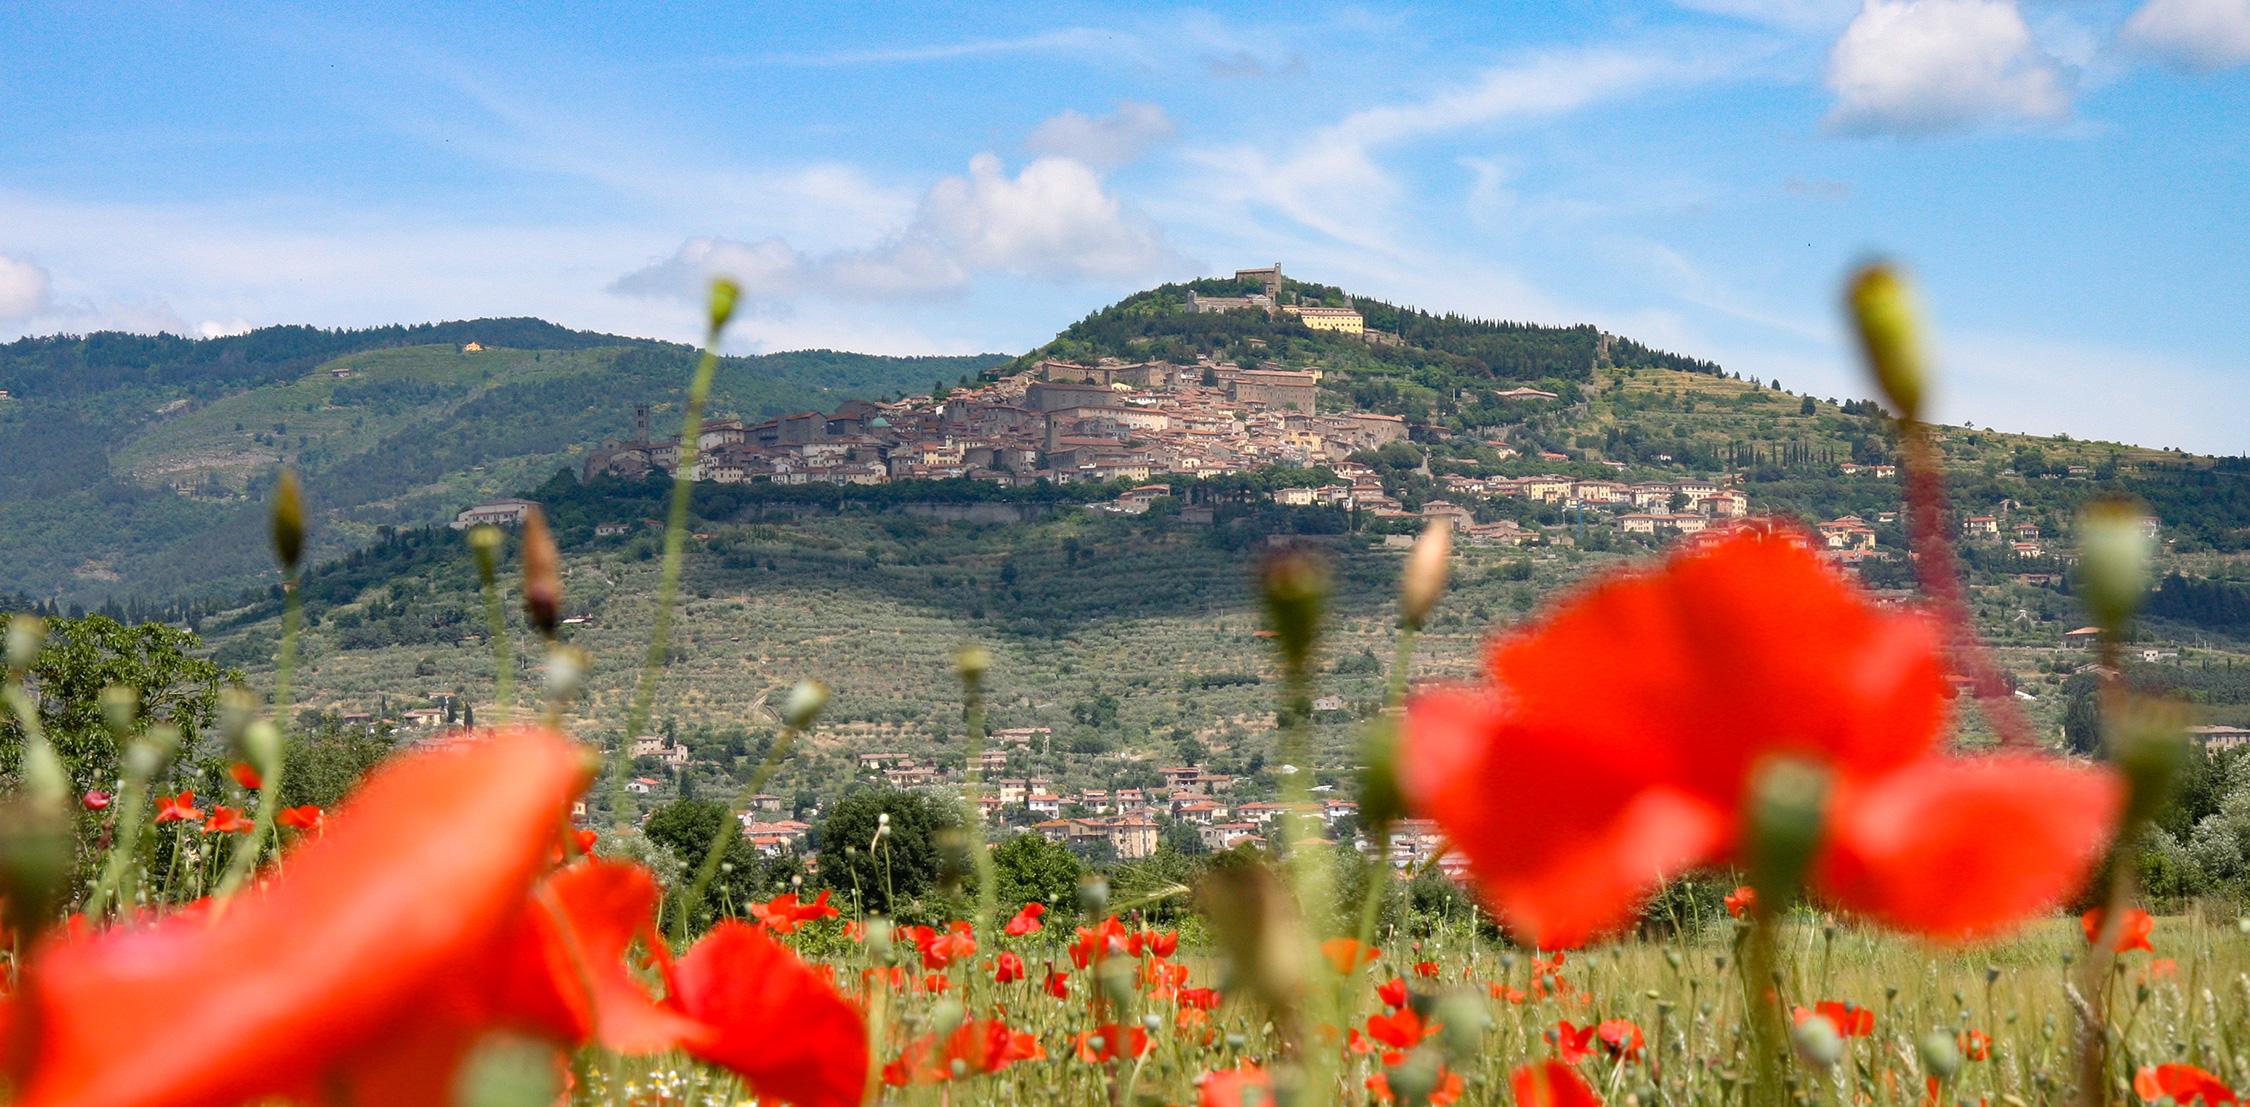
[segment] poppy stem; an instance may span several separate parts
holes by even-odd
[[[644,662],[628,712],[626,733],[613,755],[612,813],[620,833],[631,828],[633,799],[626,789],[631,741],[645,726],[654,701],[658,678],[667,661],[671,628],[684,558],[684,547],[696,470],[703,413],[713,386],[718,360],[716,345],[727,316],[714,310],[706,335],[704,347],[690,380],[675,466],[653,622]]]
[[[493,649],[496,671],[495,695],[500,722],[507,723],[512,715],[514,695],[515,669],[495,574],[483,574],[481,589],[488,631]]]
[[[709,885],[715,878],[726,854],[728,844],[742,834],[742,816],[753,809],[747,806],[728,809],[728,815],[715,830],[692,883],[682,901],[682,907],[674,927],[675,937],[684,942],[695,915],[701,908]],[[786,724],[753,776],[746,791],[752,796],[757,795],[790,749],[799,731],[797,727]]]
[[[1919,582],[1941,622],[1954,666],[1972,681],[1978,706],[2003,746],[2035,747],[2036,741],[2003,676],[1988,655],[1974,625],[1963,596],[1957,555],[1946,527],[1946,503],[1941,459],[1927,427],[1918,421],[1902,420],[1899,427],[1905,465],[1910,544]]]

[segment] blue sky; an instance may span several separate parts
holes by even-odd
[[[1835,310],[1838,283],[1853,261],[1880,252],[1915,268],[1941,331],[1945,415],[1987,425],[2232,453],[2250,452],[2250,0],[1698,0],[1619,4],[1213,7],[778,5],[355,5],[352,13],[183,5],[94,13],[77,4],[0,9],[0,337],[109,327],[211,334],[282,321],[342,326],[521,313],[621,333],[693,339],[698,285],[716,271],[744,280],[752,305],[730,341],[743,350],[816,346],[895,353],[1023,350],[1117,296],[1158,282],[1279,260],[1293,274],[1432,309],[1605,328],[1826,395],[1862,394]]]

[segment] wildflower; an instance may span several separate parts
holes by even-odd
[[[995,983],[1005,984],[1025,980],[1027,972],[1025,964],[1019,955],[1011,951],[1002,951],[995,960]]]
[[[1046,977],[1045,989],[1048,994],[1059,999],[1067,999],[1069,995],[1069,977],[1067,973],[1049,970]]]
[[[1037,933],[1044,928],[1040,918],[1046,911],[1045,905],[1037,902],[1028,902],[1003,926],[1004,933],[1010,936],[1019,937]]]
[[[2139,908],[2128,908],[2124,913],[2113,949],[2118,953],[2139,950],[2153,952],[2151,941],[2155,919],[2146,911]],[[2105,909],[2096,907],[2081,915],[2082,928],[2089,943],[2098,941],[2106,921]]]
[[[1389,1013],[1369,1016],[1366,1021],[1367,1036],[1392,1048],[1385,1055],[1386,1064],[1396,1064],[1404,1055],[1404,1051],[1412,1048],[1437,1031],[1435,1025],[1427,1022],[1410,1007],[1405,1007]]]
[[[1589,1044],[1597,1030],[1596,1026],[1577,1027],[1567,1019],[1559,1023],[1553,1037],[1560,1058],[1565,1064],[1576,1065],[1593,1054]]]
[[[1520,1067],[1511,1074],[1510,1083],[1516,1107],[1601,1107],[1601,1101],[1574,1068],[1570,1064],[1559,1061],[1547,1061]]]
[[[1129,934],[1121,922],[1113,915],[1090,927],[1078,927],[1075,932],[1076,936],[1069,950],[1073,963],[1082,969],[1114,953],[1129,953],[1138,957],[1138,939]]]
[[[324,812],[316,805],[303,805],[281,809],[276,816],[276,821],[279,825],[305,832],[314,832],[321,829],[325,820]]]
[[[2153,1103],[2166,1098],[2183,1105],[2199,1102],[2207,1104],[2233,1104],[2238,1098],[2229,1086],[2211,1073],[2193,1065],[2174,1063],[2142,1067],[2134,1077],[2134,1091],[2142,1100]]]
[[[764,903],[753,903],[748,906],[752,916],[774,934],[788,935],[805,923],[838,916],[840,911],[828,903],[830,892],[824,889],[813,902],[803,904],[795,892],[781,894]]]
[[[1731,917],[1740,918],[1755,911],[1757,899],[1755,889],[1749,886],[1739,886],[1723,898],[1724,907]]]
[[[159,796],[157,813],[154,820],[158,824],[174,822],[201,822],[206,815],[195,806],[195,797],[193,791],[184,791],[172,796]]]
[[[223,805],[213,807],[207,820],[202,827],[202,832],[206,834],[223,833],[246,833],[253,829],[254,823],[238,809]]]
[[[1835,905],[1924,936],[1960,940],[2000,929],[2067,897],[2099,857],[2119,816],[2123,790],[2113,771],[2026,753],[1954,758],[1939,749],[1948,693],[1937,628],[1917,615],[1880,610],[1793,537],[1748,528],[1711,547],[1674,556],[1661,569],[1618,577],[1566,600],[1526,633],[1498,641],[1488,654],[1489,689],[1448,689],[1417,696],[1406,717],[1405,790],[1469,861],[1481,893],[1512,927],[1544,947],[1573,946],[1628,922],[1639,903],[1668,877],[1743,854],[1746,804],[1765,767],[1783,761],[1814,766],[1830,784],[1811,872],[1814,888]]]
[[[1322,942],[1320,948],[1324,957],[1337,973],[1347,975],[1360,966],[1371,962],[1380,956],[1381,950],[1368,946],[1364,946],[1355,939],[1344,937],[1334,937]]]
[[[674,964],[669,977],[674,1008],[710,1028],[708,1035],[682,1043],[689,1054],[725,1067],[744,1077],[761,1098],[772,1097],[800,1107],[851,1107],[861,1102],[868,1065],[867,1035],[861,1013],[818,972],[758,928],[730,920],[719,923]]]
[[[892,1086],[943,1083],[961,1076],[984,1075],[999,1071],[1014,1061],[1027,1058],[1019,1056],[1018,1035],[999,1019],[967,1019],[945,1036],[941,1047],[937,1034],[924,1035],[910,1042],[897,1059],[885,1064],[881,1072],[885,1083]],[[1037,1050],[1037,1038],[1025,1033],[1029,1049]]]
[[[235,782],[247,791],[256,792],[262,788],[263,778],[257,768],[246,761],[234,761],[229,768],[229,774]]]
[[[1246,1062],[1234,1068],[1207,1074],[1202,1078],[1197,1107],[1269,1107],[1275,1100],[1272,1080],[1265,1070],[1253,1063]]]
[[[1216,1009],[1223,997],[1218,990],[1207,987],[1181,988],[1175,997],[1180,1007],[1207,1011]]]
[[[1427,979],[1435,979],[1439,974],[1439,966],[1433,961],[1423,960],[1415,963],[1412,967],[1417,976]]]
[[[1145,931],[1142,936],[1143,949],[1152,957],[1162,959],[1173,957],[1177,949],[1179,938],[1177,931]]]
[[[1111,1024],[1076,1034],[1073,1039],[1075,1053],[1081,1061],[1088,1063],[1103,1063],[1121,1058],[1138,1059],[1146,1054],[1150,1047],[1150,1040],[1146,1030],[1138,1025],[1127,1027]]]
[[[1980,1030],[1970,1029],[1962,1032],[1958,1037],[1958,1046],[1968,1061],[1979,1062],[1988,1060],[1991,1052],[1992,1040],[1988,1034]]]
[[[1394,1009],[1404,1007],[1408,999],[1408,990],[1403,978],[1394,977],[1389,981],[1377,986],[1377,997],[1387,1006]]]
[[[598,832],[585,828],[577,828],[572,831],[573,840],[578,852],[582,855],[591,855],[599,837]]]
[[[1811,1011],[1799,1006],[1792,1009],[1793,1021],[1801,1024],[1812,1018],[1826,1018],[1841,1037],[1857,1037],[1871,1035],[1874,1025],[1874,1015],[1871,1009],[1840,1001],[1820,1001]]]
[[[89,790],[82,795],[82,804],[85,809],[92,811],[100,811],[108,808],[113,803],[113,796],[109,793],[97,790]]]
[[[915,944],[921,955],[925,970],[940,971],[956,961],[966,960],[974,956],[978,949],[971,924],[964,921],[954,921],[942,932],[926,927],[916,928]]]
[[[1601,1022],[1597,1028],[1598,1036],[1607,1050],[1614,1056],[1628,1060],[1637,1059],[1643,1049],[1644,1039],[1641,1029],[1629,1019],[1613,1018]]]

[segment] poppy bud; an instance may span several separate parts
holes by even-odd
[[[1387,1075],[1389,1085],[1399,1102],[1409,1104],[1427,1103],[1430,1094],[1436,1090],[1440,1076],[1438,1059],[1429,1049],[1417,1048],[1398,1064],[1390,1069]]]
[[[2123,695],[2115,698],[2105,720],[2111,757],[2128,782],[2129,794],[2123,826],[2133,828],[2154,817],[2170,800],[2175,780],[2187,757],[2186,718],[2180,705],[2149,696]]]
[[[972,685],[979,684],[992,663],[992,654],[983,646],[969,645],[957,650],[954,655],[955,671],[964,684]]]
[[[932,1007],[929,1017],[931,1029],[938,1037],[942,1038],[951,1033],[961,1025],[966,1013],[964,1007],[958,1000],[946,999],[939,1002]]]
[[[1402,577],[1401,618],[1405,626],[1419,630],[1444,590],[1448,574],[1452,528],[1450,519],[1441,516],[1433,519],[1426,525],[1409,553]]]
[[[1791,1032],[1792,1043],[1798,1055],[1808,1064],[1825,1069],[1833,1066],[1842,1058],[1844,1043],[1837,1026],[1827,1016],[1815,1015],[1795,1024]]]
[[[454,1101],[465,1107],[545,1107],[565,1098],[552,1050],[543,1044],[502,1032],[486,1035],[463,1062],[455,1080]]]
[[[261,777],[271,777],[277,770],[281,754],[281,737],[277,727],[270,720],[258,719],[244,729],[238,747],[243,760],[255,768]]]
[[[521,529],[521,565],[523,576],[523,600],[528,622],[544,636],[551,639],[559,626],[561,606],[564,592],[557,546],[540,508],[532,506],[526,510]]]
[[[892,952],[893,926],[887,918],[880,916],[872,916],[864,922],[862,929],[865,944],[876,960],[887,960]]]
[[[1757,906],[1763,912],[1780,914],[1793,900],[1820,842],[1830,780],[1826,770],[1807,761],[1784,758],[1770,762],[1752,780],[1749,799],[1749,845],[1752,886],[1758,890]]]
[[[2079,515],[2080,579],[2082,597],[2096,623],[2112,638],[2118,638],[2146,598],[2153,541],[2148,532],[2140,503],[2127,497],[2103,497],[2089,504]]]
[[[1848,302],[1870,370],[1899,418],[1911,422],[1920,419],[1926,378],[1917,309],[1910,288],[1893,268],[1878,263],[1862,269],[1851,281]]]
[[[1097,918],[1106,912],[1109,895],[1108,883],[1097,874],[1088,874],[1079,880],[1077,898],[1081,911],[1089,920]]]
[[[302,556],[305,524],[303,497],[300,483],[292,470],[282,469],[277,478],[271,516],[271,529],[274,551],[285,573],[294,574]]]
[[[499,549],[505,540],[498,527],[488,524],[473,527],[468,533],[467,539],[478,567],[481,582],[488,587],[495,584]]]
[[[1932,1031],[1920,1037],[1917,1044],[1920,1057],[1925,1070],[1942,1083],[1951,1080],[1959,1071],[1963,1063],[1963,1056],[1954,1037],[1941,1031]]]
[[[725,326],[735,312],[740,293],[740,286],[733,280],[722,277],[713,280],[710,290],[709,305],[710,330],[715,334]]]
[[[575,646],[558,643],[548,651],[543,664],[544,682],[549,696],[559,701],[574,697],[583,684],[590,659],[585,651]]]
[[[826,685],[816,680],[802,680],[792,687],[784,702],[782,713],[784,723],[793,729],[802,730],[809,728],[825,708],[829,697],[829,690]]]
[[[32,780],[34,747],[24,750],[24,795],[12,802],[0,803],[0,923],[17,935],[37,935],[53,922],[64,901],[70,880],[73,847],[69,827],[67,780],[59,797],[51,801],[41,795],[53,787],[53,782],[36,783]],[[61,771],[58,760],[52,770],[38,770],[43,773]],[[51,748],[45,754],[53,759]]]
[[[178,748],[181,736],[177,728],[169,723],[158,723],[150,726],[138,740],[127,747],[125,761],[126,772],[133,777],[144,781],[153,778]]]
[[[1396,720],[1387,715],[1374,721],[1367,731],[1362,746],[1362,769],[1359,806],[1362,823],[1379,833],[1386,833],[1389,826],[1405,814],[1406,804],[1397,776],[1398,743]]]
[[[219,736],[230,746],[238,746],[243,733],[257,716],[259,702],[250,692],[239,687],[231,687],[221,692],[217,723]]]
[[[1329,587],[1329,573],[1320,559],[1308,551],[1297,550],[1274,554],[1263,563],[1261,589],[1268,617],[1269,629],[1273,631],[1287,666],[1294,672],[1304,672],[1317,636],[1323,603]]]
[[[31,669],[46,635],[45,622],[36,616],[19,613],[10,619],[5,634],[5,655],[7,668],[14,674],[19,675]]]
[[[103,721],[113,739],[122,740],[130,735],[138,719],[139,705],[139,694],[136,689],[126,686],[112,685],[102,689],[98,698]]]
[[[1440,1039],[1451,1056],[1458,1058],[1477,1056],[1485,1033],[1492,1023],[1487,1005],[1472,993],[1456,991],[1445,996],[1435,1007],[1434,1018],[1440,1029]]]
[[[22,751],[20,768],[22,796],[42,811],[59,811],[67,808],[73,791],[68,772],[52,744],[42,735],[27,743]]]

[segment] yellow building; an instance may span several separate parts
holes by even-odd
[[[462,348],[462,353],[471,353],[480,352],[485,348],[478,342],[472,341],[465,344]]]
[[[1296,317],[1309,329],[1357,335],[1363,334],[1365,329],[1363,316],[1355,310],[1346,308],[1309,307],[1289,306],[1283,310]]]

